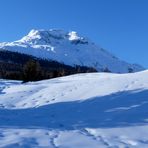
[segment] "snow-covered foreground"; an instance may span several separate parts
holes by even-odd
[[[4,128],[0,129],[0,143],[1,147],[12,148],[22,147],[25,148],[35,147],[60,148],[127,148],[131,147],[138,148],[147,148],[148,146],[148,126],[138,126],[134,127],[117,128],[97,129],[90,129],[90,128],[75,130],[61,130],[33,129]]]
[[[148,147],[148,71],[138,72],[139,73],[127,74],[95,73],[87,74],[80,74],[43,81],[21,84],[21,82],[17,81],[0,80],[0,147],[36,147],[71,148],[100,148],[104,147],[115,148],[139,147],[141,148]]]

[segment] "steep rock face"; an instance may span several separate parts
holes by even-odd
[[[2,50],[6,50],[14,52],[17,52],[34,56],[40,58],[50,60],[54,60],[64,64],[73,66],[75,65],[79,65],[84,66],[93,67],[99,71],[110,70],[108,71],[119,73],[135,72],[138,71],[143,70],[144,68],[138,65],[132,64],[127,63],[119,59],[102,48],[98,46],[91,41],[85,37],[83,37],[79,36],[76,32],[72,31],[73,32],[65,32],[61,30],[55,30],[51,29],[49,30],[31,30],[28,35],[25,36],[21,39],[17,41],[11,42],[0,43],[0,49]]]

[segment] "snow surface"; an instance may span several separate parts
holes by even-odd
[[[5,80],[0,80],[0,147],[12,148],[23,147],[39,147],[62,148],[134,148],[148,148],[148,76],[148,71],[144,71],[130,74],[93,73],[80,74],[35,82],[31,82],[23,84],[19,81]]]
[[[125,73],[129,72],[129,68],[133,68],[133,72],[144,70],[144,68],[138,65],[134,64],[130,64],[123,61],[122,61],[102,48],[98,46],[91,41],[85,37],[81,37],[74,31],[69,32],[65,32],[61,30],[55,30],[52,29],[48,30],[31,30],[28,35],[17,41],[0,43],[0,48],[1,50],[5,50],[22,53],[31,55],[44,59],[53,60],[64,63],[68,65],[74,66],[77,65],[93,67],[100,71],[101,71],[107,68],[111,71],[117,73]]]

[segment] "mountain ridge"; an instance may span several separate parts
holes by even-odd
[[[145,69],[141,66],[133,64],[130,64],[119,59],[104,49],[100,47],[94,43],[89,39],[88,38],[79,36],[75,31],[67,32],[60,30],[51,29],[49,30],[31,30],[28,35],[24,36],[22,39],[12,42],[8,42],[0,43],[0,50],[5,50],[17,52],[34,56],[38,58],[40,58],[48,60],[54,60],[64,64],[72,66],[77,65],[83,66],[92,67],[98,70],[98,71],[102,71],[107,68],[110,71],[114,73],[120,73],[135,72],[140,71]]]

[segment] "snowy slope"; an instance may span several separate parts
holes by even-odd
[[[139,73],[125,74],[97,73],[80,74],[64,77],[36,82],[31,82],[23,84],[18,81],[1,80],[0,83],[0,147],[40,147],[63,148],[91,148],[89,147],[98,148],[124,148],[129,147],[144,148],[148,148],[148,110],[147,112],[148,104],[148,71],[138,72]]]
[[[133,65],[120,60],[102,48],[98,46],[88,39],[84,37],[80,37],[77,33],[73,31],[71,32],[65,32],[61,30],[54,30],[50,29],[52,30],[31,30],[29,34],[21,39],[21,40],[16,41],[7,43],[8,42],[2,43],[0,43],[0,48],[1,50],[5,50],[22,53],[32,55],[37,57],[40,58],[51,60],[55,60],[72,66],[77,65],[92,67],[96,68],[98,71],[102,71],[107,68],[112,72],[121,73],[125,73],[129,72],[129,69],[133,69],[133,72],[143,70],[143,67],[140,66],[135,64]]]
[[[100,73],[96,73],[80,74],[69,76],[46,80],[35,82],[31,82],[23,84],[22,83],[21,85],[19,81],[10,82],[6,80],[1,80],[1,84],[0,89],[2,89],[2,93],[0,101],[0,104],[3,104],[5,108],[24,108],[35,107],[61,102],[77,101],[81,101],[97,97],[112,95],[124,92],[133,91],[139,91],[148,88],[148,76],[147,78],[148,71],[142,71],[144,72],[140,72],[131,74],[122,74]]]

